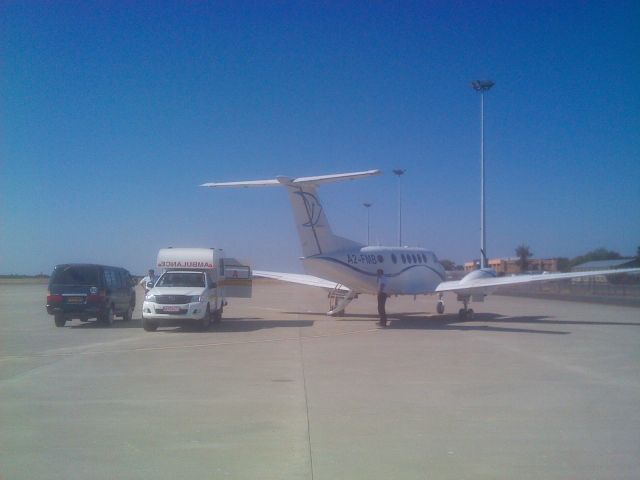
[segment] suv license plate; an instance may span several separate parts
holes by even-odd
[[[84,297],[80,296],[70,296],[72,297],[67,297],[67,303],[72,304],[79,304],[84,303]]]
[[[178,312],[182,309],[180,307],[176,306],[165,306],[163,309],[164,312]]]

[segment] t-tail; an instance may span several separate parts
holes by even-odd
[[[381,174],[380,170],[369,170],[369,171],[300,178],[277,177],[271,180],[212,183],[206,183],[201,186],[216,188],[236,188],[282,186],[287,188],[304,257],[309,257],[362,247],[363,244],[335,235],[332,230],[321,202],[316,192],[318,186],[322,184],[361,178]]]

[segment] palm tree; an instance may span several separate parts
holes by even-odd
[[[518,263],[520,267],[521,272],[526,272],[528,265],[528,259],[534,255],[531,251],[529,245],[522,244],[517,247],[515,251],[518,258]]]

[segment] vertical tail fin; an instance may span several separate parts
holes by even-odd
[[[250,181],[245,182],[209,183],[201,185],[214,188],[229,187],[286,186],[293,211],[294,217],[304,256],[307,257],[363,246],[359,243],[342,237],[336,236],[332,231],[319,198],[316,193],[316,189],[320,184],[355,179],[380,174],[380,170],[369,170],[371,171],[292,179],[285,177],[278,177],[273,180]]]

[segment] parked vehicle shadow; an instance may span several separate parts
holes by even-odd
[[[66,327],[76,329],[111,329],[134,328],[142,328],[142,318],[133,318],[129,321],[124,321],[117,318],[111,326],[105,324],[99,321],[95,320],[91,320],[87,322],[76,323],[75,319],[72,324],[67,324]]]
[[[237,318],[229,317],[224,319],[219,323],[215,323],[211,325],[209,329],[204,331],[199,329],[197,325],[188,323],[175,326],[160,327],[158,332],[167,333],[239,333],[256,331],[275,328],[306,328],[314,326],[314,320],[269,320],[257,318]]]
[[[168,333],[187,333],[198,332],[202,333],[211,332],[247,332],[275,328],[305,328],[314,326],[314,320],[268,320],[254,317],[246,318],[237,318],[229,317],[224,319],[219,323],[213,323],[208,330],[204,331],[200,330],[196,324],[188,322],[174,326],[160,327],[158,331]],[[112,326],[108,326],[98,321],[90,321],[71,325],[67,325],[68,328],[79,329],[142,329],[142,318],[134,318],[128,322],[116,320]]]

